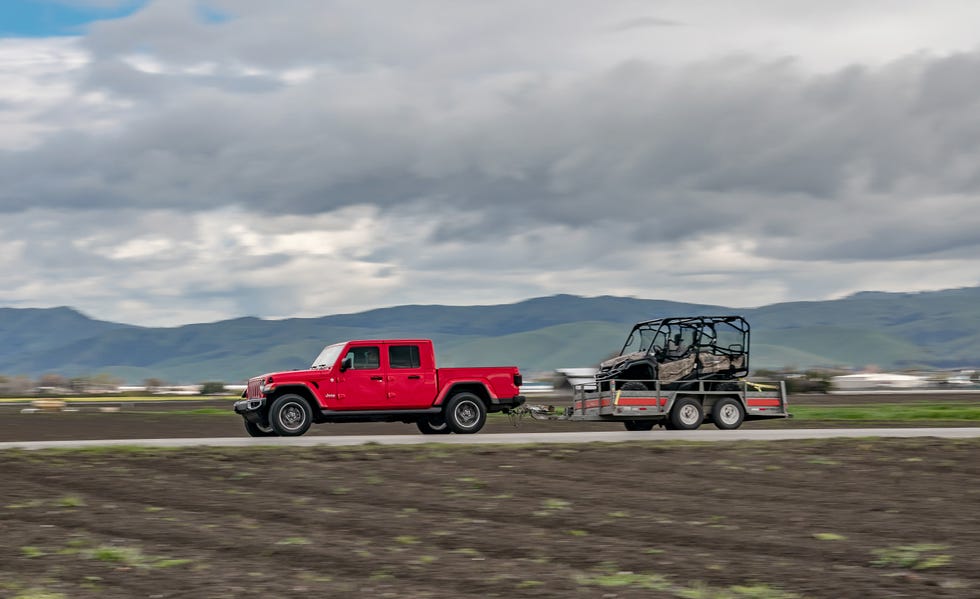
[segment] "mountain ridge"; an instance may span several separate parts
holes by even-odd
[[[659,317],[699,314],[743,314],[752,325],[753,367],[877,366],[891,368],[974,366],[980,362],[980,287],[912,293],[862,292],[838,299],[780,303],[741,309],[712,305],[605,295],[591,297],[563,294],[528,299],[513,303],[465,306],[415,304],[380,308],[354,313],[274,320],[243,316],[225,320],[168,327],[148,327],[92,319],[74,308],[0,308],[0,374],[37,376],[51,372],[72,376],[105,372],[135,382],[152,376],[174,382],[238,381],[258,372],[305,367],[324,344],[351,338],[433,337],[439,359],[442,365],[516,364],[529,373],[563,367],[592,365],[618,348],[632,323]]]

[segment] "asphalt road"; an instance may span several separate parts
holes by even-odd
[[[274,446],[339,446],[360,445],[372,443],[382,445],[406,445],[430,443],[459,444],[509,444],[647,441],[688,441],[707,442],[730,441],[758,441],[871,437],[895,437],[980,438],[980,427],[969,428],[885,428],[863,429],[779,429],[726,431],[718,430],[636,432],[610,432],[520,433],[433,436],[417,435],[325,436],[256,438],[235,437],[168,439],[83,440],[79,441],[32,441],[0,443],[0,449],[36,449],[123,446],[162,447],[187,447],[200,446],[223,447]]]

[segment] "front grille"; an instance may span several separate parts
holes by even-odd
[[[252,398],[262,397],[263,395],[261,391],[262,380],[263,379],[259,378],[249,380],[247,390],[247,397]]]

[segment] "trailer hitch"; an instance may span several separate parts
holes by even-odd
[[[525,417],[529,417],[536,420],[564,420],[568,419],[571,413],[571,408],[566,408],[564,413],[559,413],[553,405],[544,406],[538,405],[525,405],[512,409],[507,412],[509,419],[515,428],[519,427],[521,420]]]

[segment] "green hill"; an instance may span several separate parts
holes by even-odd
[[[248,317],[212,323],[168,328],[139,327],[90,319],[71,308],[37,309],[0,308],[0,374],[37,376],[50,371],[70,376],[108,372],[134,383],[153,376],[180,384],[208,380],[239,381],[261,372],[305,367],[324,344],[354,338],[432,337],[435,341],[441,365],[516,364],[527,372],[545,372],[556,368],[593,365],[620,347],[632,322],[659,317],[698,314],[743,314],[752,325],[753,368],[876,365],[883,368],[975,366],[980,363],[980,287],[919,293],[861,293],[841,300],[785,303],[747,309],[608,296],[590,298],[566,295],[538,298],[512,304],[485,306],[399,306],[360,313],[274,321]]]

